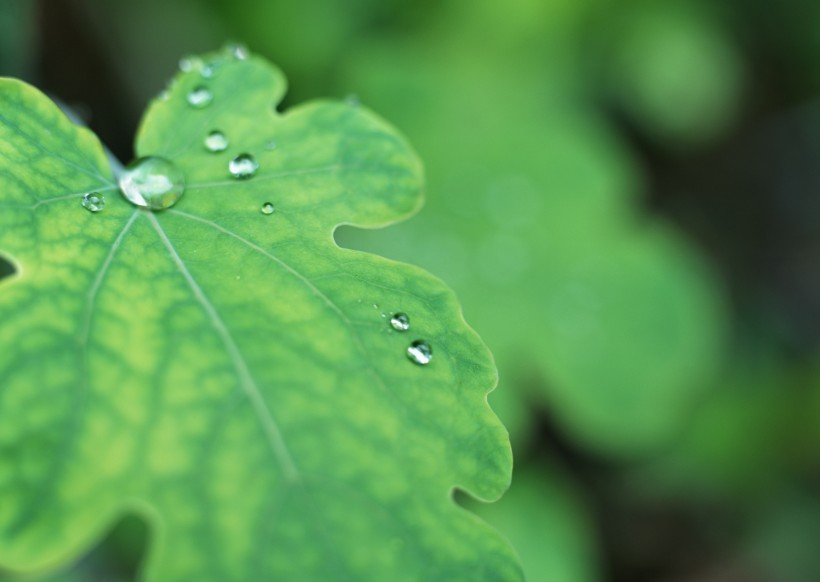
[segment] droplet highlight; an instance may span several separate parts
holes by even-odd
[[[190,72],[202,66],[202,61],[199,57],[193,56],[187,56],[180,59],[179,63],[179,67],[180,71],[185,72]]]
[[[199,109],[207,107],[213,100],[213,94],[206,86],[198,86],[190,91],[187,96],[187,101],[191,107]]]
[[[262,214],[266,215],[270,215],[274,213],[275,212],[275,208],[273,204],[269,202],[267,202],[262,205],[261,210]]]
[[[184,177],[181,171],[170,161],[162,157],[150,156],[136,160],[127,166],[121,176],[119,182],[120,189],[125,198],[137,206],[159,210],[171,207],[182,197],[185,188]]]
[[[432,348],[425,340],[414,340],[407,349],[407,357],[414,363],[420,365],[426,365],[430,363],[432,359]]]
[[[204,64],[200,70],[200,76],[206,79],[210,79],[214,77],[216,73],[217,68],[215,64],[211,63],[207,64]]]
[[[218,130],[213,130],[204,139],[204,147],[210,152],[217,153],[226,150],[229,145],[229,142],[225,134]]]
[[[89,192],[82,197],[82,206],[93,213],[102,211],[105,205],[105,197],[97,192]]]
[[[249,51],[247,47],[241,44],[237,43],[231,43],[226,46],[226,50],[227,54],[237,60],[243,61],[249,59]]]
[[[253,156],[247,153],[244,153],[237,156],[230,161],[228,167],[230,174],[237,179],[247,179],[255,175],[259,167],[259,164]]]
[[[351,94],[345,97],[345,101],[348,106],[352,108],[358,108],[361,106],[361,102],[359,96],[355,94]]]
[[[392,315],[389,322],[392,329],[403,332],[409,330],[410,326],[410,320],[408,315],[404,313],[399,312]]]

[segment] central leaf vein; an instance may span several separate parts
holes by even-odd
[[[172,259],[185,279],[197,300],[202,306],[220,337],[239,375],[240,383],[262,424],[268,442],[288,481],[299,481],[300,473],[285,442],[282,434],[249,368],[230,331],[210,301],[185,265],[172,243],[152,211],[145,214],[167,249]]]

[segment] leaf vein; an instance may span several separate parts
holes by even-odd
[[[53,157],[63,162],[69,167],[74,169],[90,177],[97,178],[110,183],[108,179],[100,173],[97,168],[93,168],[91,171],[46,148],[36,139],[30,134],[25,131],[18,125],[10,121],[8,117],[0,114],[0,119],[5,125],[18,133],[22,136],[30,143],[46,155]]]
[[[257,384],[230,331],[202,289],[190,273],[154,214],[150,211],[147,215],[153,227],[166,247],[173,261],[185,279],[198,301],[202,306],[226,348],[240,377],[240,383],[262,423],[267,440],[288,481],[299,481],[300,474],[279,428]]]

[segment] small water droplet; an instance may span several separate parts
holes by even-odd
[[[194,70],[202,66],[202,62],[200,58],[195,56],[186,56],[179,60],[179,69],[183,72],[189,72]]]
[[[246,152],[237,156],[230,161],[228,166],[230,174],[235,178],[240,179],[247,179],[253,176],[257,172],[259,165],[255,158]]]
[[[247,60],[249,56],[249,51],[247,47],[239,43],[231,43],[226,46],[226,50],[227,54],[237,60]]]
[[[187,100],[190,105],[195,108],[206,108],[213,100],[213,94],[206,86],[197,86],[187,94]]]
[[[204,64],[200,70],[200,74],[203,78],[210,79],[214,77],[217,69],[215,64],[210,63],[208,64]]]
[[[204,138],[204,145],[207,150],[214,153],[222,152],[227,149],[229,142],[226,136],[220,130],[213,130]]]
[[[373,309],[377,310],[379,309],[379,305],[375,303],[372,304]]]
[[[135,160],[124,169],[119,181],[120,188],[126,199],[138,206],[154,209],[164,209],[173,206],[182,196],[184,192],[184,177],[181,171],[170,161],[160,157],[150,156]]]
[[[275,209],[273,204],[269,202],[266,202],[262,205],[261,210],[262,214],[269,215],[274,213]]]
[[[413,362],[419,365],[428,365],[432,359],[432,348],[425,340],[414,340],[407,349],[407,357]]]
[[[273,150],[276,149],[277,145],[278,144],[274,141],[272,140],[265,144],[265,149],[269,150]]]
[[[105,198],[97,192],[91,192],[84,195],[82,201],[83,207],[94,213],[101,211],[105,205]]]
[[[404,313],[399,312],[392,315],[390,319],[390,324],[393,329],[397,331],[405,331],[409,330],[410,326],[410,321],[408,316]]]
[[[355,94],[350,94],[344,99],[347,105],[353,108],[358,108],[361,106],[361,102],[359,96]]]

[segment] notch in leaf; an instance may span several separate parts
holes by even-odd
[[[17,268],[13,262],[8,258],[0,254],[0,283],[4,282],[7,279],[17,274]]]

